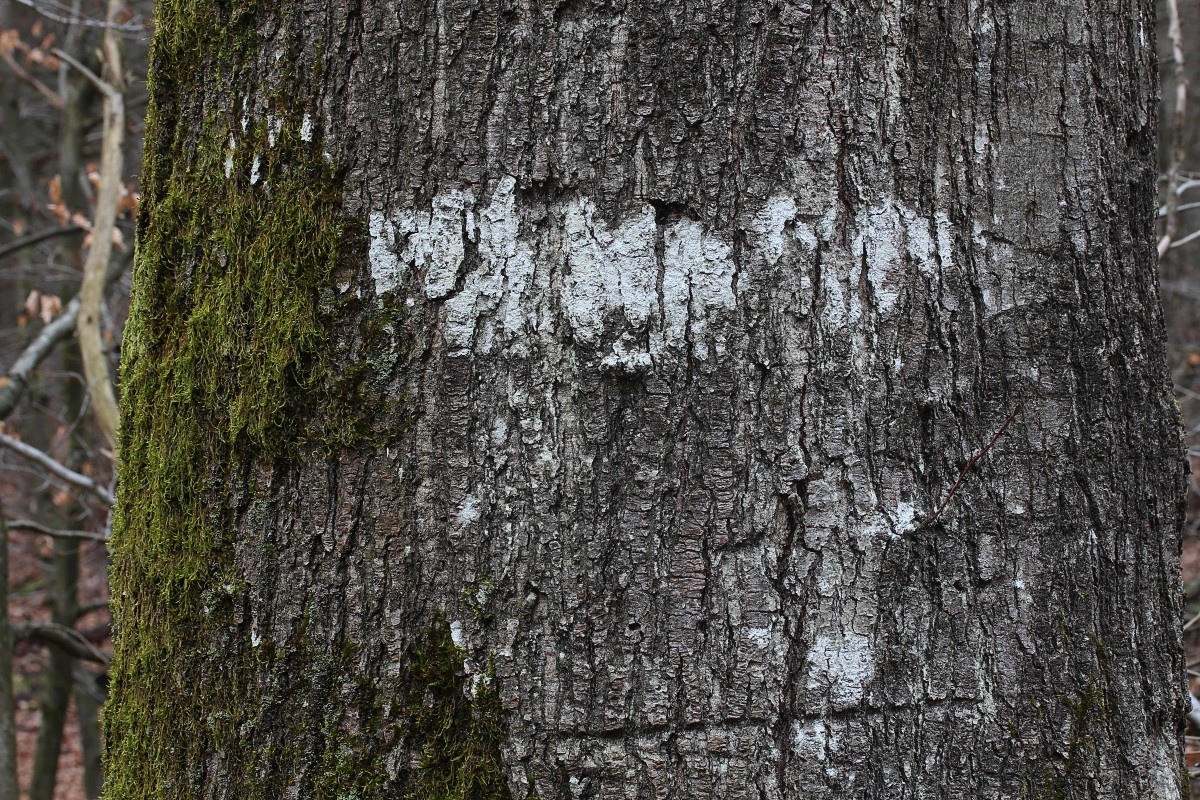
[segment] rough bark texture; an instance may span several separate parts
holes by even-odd
[[[1183,488],[1178,416],[1167,382],[1153,252],[1155,109],[1152,6],[1148,1],[1012,2],[392,2],[249,4],[164,0],[158,10],[134,306],[125,343],[121,480],[113,586],[118,632],[108,724],[108,799],[163,798],[1178,798],[1181,792],[1178,543]],[[966,466],[1012,415],[1012,422],[948,497]]]

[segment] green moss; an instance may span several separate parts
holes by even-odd
[[[1112,714],[1110,703],[1099,684],[1092,677],[1078,692],[1057,697],[1058,702],[1067,713],[1067,729],[1066,754],[1059,759],[1052,761],[1044,761],[1034,767],[1039,771],[1025,777],[1025,796],[1031,800],[1064,800],[1071,795],[1072,780],[1080,773],[1085,761],[1095,755],[1095,732],[1098,727],[1107,724]]]
[[[193,797],[194,782],[212,758],[231,759],[245,792],[280,754],[251,752],[239,744],[254,715],[251,702],[260,674],[253,649],[216,653],[214,644],[241,635],[235,621],[242,588],[233,564],[231,499],[244,489],[253,464],[282,469],[323,448],[352,446],[363,437],[372,412],[363,399],[363,369],[341,370],[333,335],[339,309],[328,299],[339,275],[352,273],[366,257],[363,224],[342,214],[342,187],[318,140],[302,141],[303,92],[288,93],[277,83],[246,88],[278,99],[271,112],[279,127],[270,146],[265,121],[243,131],[237,111],[205,112],[205,92],[241,74],[240,52],[251,52],[256,30],[250,6],[221,16],[216,2],[171,0],[158,4],[133,300],[123,348],[120,491],[113,522],[112,584],[117,635],[109,705],[105,713],[107,799]]]
[[[363,655],[346,642],[329,643],[305,623],[286,641],[251,642],[244,581],[234,562],[234,518],[271,517],[272,491],[259,476],[288,474],[333,449],[382,444],[402,427],[394,400],[379,402],[366,384],[397,357],[388,341],[404,310],[385,303],[386,320],[367,312],[353,295],[335,290],[362,268],[367,251],[364,221],[343,215],[343,187],[318,138],[305,142],[299,133],[319,71],[320,56],[278,58],[283,71],[260,77],[256,3],[229,8],[216,0],[163,0],[157,7],[134,291],[122,357],[121,481],[113,525],[112,588],[116,638],[105,724],[107,800],[190,800],[219,787],[231,797],[276,798],[289,784],[316,800],[509,800],[500,760],[501,712],[493,671],[474,681],[463,672],[463,655],[440,618],[410,651],[401,681],[387,688],[360,674]],[[228,102],[248,97],[269,108],[270,120],[242,127],[243,109]],[[410,752],[412,766],[389,778],[384,756]],[[285,21],[271,45],[300,49],[299,39],[286,33],[286,14],[273,9]]]
[[[439,619],[430,629],[424,641],[412,649],[401,685],[401,706],[406,750],[420,754],[419,769],[408,780],[409,787],[408,800],[511,800],[500,757],[500,746],[504,736],[501,726],[502,713],[494,669],[491,663],[483,675],[472,678],[465,674],[463,667],[465,652],[453,644],[448,625]]]

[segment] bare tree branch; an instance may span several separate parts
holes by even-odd
[[[1157,244],[1158,259],[1162,259],[1172,246],[1178,227],[1179,194],[1177,190],[1183,158],[1183,130],[1187,96],[1187,83],[1185,70],[1180,19],[1177,0],[1167,0],[1169,19],[1168,35],[1172,45],[1174,63],[1173,78],[1175,85],[1175,97],[1171,135],[1171,156],[1166,193],[1164,234]]]
[[[49,527],[32,520],[13,520],[8,523],[10,530],[25,530],[57,538],[107,542],[109,538],[103,534],[79,530],[58,529]]]
[[[26,388],[30,374],[49,354],[59,342],[70,337],[75,328],[80,305],[79,298],[74,298],[56,318],[42,328],[38,335],[21,354],[5,376],[0,379],[0,420],[8,418]]]
[[[63,110],[65,106],[63,98],[35,77],[30,74],[12,57],[11,53],[0,53],[0,57],[18,79],[34,88],[40,94],[57,110]]]
[[[6,419],[12,412],[27,387],[30,374],[45,359],[58,343],[69,337],[75,329],[80,305],[79,298],[70,301],[64,310],[41,330],[36,338],[28,345],[5,375],[0,377],[0,420]],[[129,261],[129,256],[109,264],[107,280],[110,284],[122,274]]]
[[[77,620],[95,611],[101,610],[105,610],[109,608],[109,601],[106,597],[105,599],[91,602],[80,605],[76,612],[76,620]]]
[[[0,444],[40,466],[63,481],[89,492],[111,506],[116,501],[110,491],[89,477],[66,467],[44,452],[6,434],[0,432]]]
[[[20,250],[37,244],[45,240],[61,236],[81,233],[84,229],[77,226],[71,226],[62,228],[52,229],[23,237],[4,245],[0,245],[0,257],[4,257]]]
[[[15,1],[34,10],[41,15],[54,21],[66,24],[77,24],[85,27],[100,28],[111,30],[131,32],[141,32],[145,31],[145,26],[139,23],[118,23],[98,20],[93,18],[74,15],[68,16],[48,10],[32,0],[17,0]]]
[[[104,32],[104,53],[109,81],[104,81],[64,51],[56,50],[57,55],[84,75],[104,94],[104,120],[99,183],[90,245],[84,267],[84,275],[79,297],[80,310],[76,320],[76,330],[82,357],[83,369],[94,412],[109,447],[116,453],[119,413],[107,357],[101,335],[101,322],[107,268],[112,250],[112,239],[120,196],[123,165],[124,103],[120,84],[122,71],[119,44],[113,31],[109,29]],[[118,0],[110,0],[108,7],[109,20],[115,17],[119,5]]]
[[[17,623],[12,626],[14,638],[18,641],[37,641],[58,647],[76,658],[105,665],[111,660],[109,655],[93,645],[81,634],[73,628],[53,623],[31,622],[29,623]]]

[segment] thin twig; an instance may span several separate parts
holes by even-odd
[[[80,305],[78,298],[74,298],[56,318],[42,328],[38,335],[24,350],[4,377],[0,378],[0,420],[8,418],[26,388],[31,373],[58,343],[70,337],[75,330],[77,317]]]
[[[146,27],[138,23],[116,23],[99,20],[87,17],[75,16],[67,17],[41,7],[32,0],[16,0],[17,2],[30,8],[51,20],[65,24],[76,24],[88,27],[131,32],[143,32]]]
[[[1200,208],[1200,202],[1191,202],[1177,206],[1177,211],[1192,210],[1190,209]],[[1157,215],[1159,217],[1164,217],[1166,214],[1166,206],[1164,205],[1159,208]]]
[[[957,491],[970,471],[981,458],[988,452],[1017,416],[1023,409],[1023,402],[1018,402],[1000,427],[986,444],[975,456],[971,458],[963,469],[943,501],[922,523],[920,527],[927,527],[937,520]]]
[[[0,444],[42,467],[65,482],[91,493],[110,506],[114,504],[115,500],[111,492],[91,478],[66,467],[44,452],[6,434],[0,432]]]
[[[1200,230],[1197,230],[1180,239],[1171,242],[1169,249],[1173,249],[1184,245],[1192,241],[1200,236]]]
[[[31,373],[45,359],[58,343],[68,338],[75,331],[81,300],[77,297],[71,300],[59,316],[43,327],[37,336],[22,352],[8,372],[0,377],[0,421],[6,419],[12,412],[27,387]],[[132,251],[127,251],[122,258],[112,260],[108,267],[107,282],[110,286],[126,269],[132,257]]]
[[[1173,78],[1175,85],[1175,98],[1171,134],[1171,159],[1168,171],[1164,233],[1157,245],[1158,259],[1162,259],[1172,246],[1178,227],[1179,194],[1176,190],[1180,177],[1180,170],[1184,155],[1183,148],[1183,131],[1187,97],[1187,87],[1180,20],[1177,0],[1167,0],[1169,21],[1168,35],[1172,45],[1174,63]]]
[[[79,530],[72,530],[52,528],[32,520],[13,520],[8,523],[10,530],[24,530],[56,538],[108,542],[108,537],[103,534]]]
[[[63,228],[51,229],[34,234],[31,234],[0,246],[0,257],[4,257],[20,250],[37,244],[48,239],[83,232],[83,228],[76,226],[69,226]]]
[[[106,610],[109,608],[109,601],[106,597],[105,599],[91,602],[81,605],[76,611],[76,621],[95,611]]]
[[[35,77],[27,72],[9,53],[5,52],[0,57],[18,79],[29,85],[45,98],[56,110],[62,110],[65,106],[64,99]]]

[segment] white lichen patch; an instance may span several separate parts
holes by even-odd
[[[809,657],[809,671],[807,687],[812,692],[825,695],[833,708],[837,709],[853,707],[862,700],[867,685],[874,678],[875,662],[871,649],[869,637],[850,631],[840,634],[819,634],[815,639]]]
[[[896,533],[901,534],[909,533],[916,529],[917,525],[917,511],[912,503],[902,502],[897,505],[895,515],[895,527]]]
[[[311,142],[313,138],[314,123],[311,114],[306,113],[302,120],[299,133],[301,140],[305,142]]]
[[[473,495],[468,495],[462,502],[458,510],[457,521],[460,526],[466,526],[477,521],[481,516],[481,512],[479,506],[479,499]]]
[[[224,164],[224,175],[227,179],[231,177],[234,165],[234,154],[236,147],[236,142],[232,133],[230,133],[228,139],[227,152]]]
[[[900,203],[888,200],[862,210],[857,217],[855,226],[857,231],[852,243],[851,255],[864,264],[875,304],[880,313],[888,313],[896,306],[913,270],[926,276],[936,275],[942,262],[952,258],[952,242],[949,220],[942,212],[932,221]]]
[[[260,180],[261,174],[261,158],[259,154],[255,154],[255,155],[252,165],[250,177],[250,184],[255,185]]]
[[[467,641],[465,630],[461,621],[451,621],[449,624],[449,632],[454,646],[461,649],[466,649]]]

